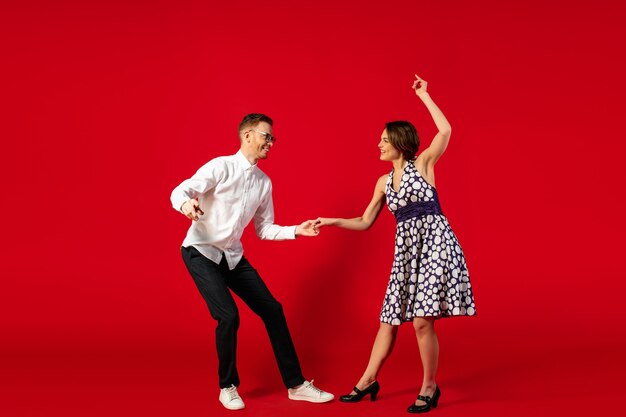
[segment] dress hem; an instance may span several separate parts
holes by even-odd
[[[394,324],[387,321],[379,318],[380,322],[394,326],[398,326],[402,324],[412,322],[416,318],[435,318],[436,320],[444,318],[461,317],[473,317],[477,315],[476,313],[472,314],[455,314],[457,315],[451,314],[431,315],[417,316],[417,315],[410,317],[406,317],[402,319],[400,324]]]

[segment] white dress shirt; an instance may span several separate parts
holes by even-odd
[[[240,239],[244,229],[253,218],[257,235],[262,239],[275,240],[295,239],[295,226],[285,227],[274,224],[274,215],[271,179],[255,165],[251,165],[240,150],[234,155],[215,158],[204,165],[191,178],[184,181],[172,191],[171,200],[174,209],[179,210],[185,201],[197,198],[204,214],[199,216],[199,220],[193,221],[183,242],[184,247],[193,246],[207,258],[219,264],[225,255],[230,269],[234,269],[243,256],[243,249]]]

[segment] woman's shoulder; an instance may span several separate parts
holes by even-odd
[[[389,173],[385,173],[378,178],[377,183],[386,183],[388,180],[390,176],[390,174]]]
[[[381,189],[384,191],[385,188],[389,178],[389,174],[385,174],[381,176],[380,176],[377,181],[376,186],[377,189]]]

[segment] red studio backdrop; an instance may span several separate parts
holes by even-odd
[[[623,100],[625,89],[623,2],[532,1],[512,3],[492,1],[354,1],[278,2],[22,1],[0,5],[2,230],[0,313],[0,416],[77,415],[228,415],[218,402],[214,324],[181,259],[179,248],[190,222],[170,207],[169,192],[211,158],[237,152],[237,126],[244,113],[263,112],[273,117],[277,144],[260,167],[273,179],[276,222],[288,226],[318,216],[358,217],[370,200],[377,177],[390,171],[390,164],[379,161],[377,143],[386,120],[412,120],[426,145],[435,134],[434,124],[410,88],[414,72],[429,81],[429,92],[453,125],[451,144],[437,166],[437,183],[443,207],[466,253],[479,315],[438,321],[441,355],[438,380],[443,392],[437,416],[570,415],[613,412],[624,389],[624,245]],[[364,233],[328,228],[317,237],[281,242],[259,241],[250,227],[243,239],[247,256],[284,307],[306,377],[335,394],[349,393],[367,363],[393,255],[394,220],[386,208],[373,228]],[[422,374],[412,326],[402,326],[394,352],[379,377],[382,390],[377,403],[311,405],[287,400],[262,322],[240,303],[239,360],[242,393],[250,415],[402,415],[419,390]]]

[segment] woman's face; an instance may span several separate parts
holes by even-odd
[[[387,134],[387,130],[385,128],[382,133],[380,143],[379,141],[378,147],[380,150],[380,159],[384,161],[392,161],[396,159],[400,158],[401,154],[390,142]]]

